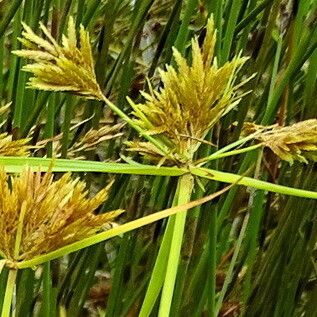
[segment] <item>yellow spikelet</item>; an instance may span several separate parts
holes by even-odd
[[[307,163],[308,158],[309,159],[317,162],[317,119],[311,119],[309,120],[301,121],[292,125],[283,127],[276,126],[265,132],[258,134],[256,138],[263,143],[264,146],[269,148],[278,156],[283,160],[288,161],[291,165],[295,160]],[[251,133],[264,128],[264,127],[258,125],[247,123],[246,127],[247,133]]]
[[[89,37],[89,35],[81,24],[79,34],[80,42],[80,46],[77,39],[74,20],[70,16],[67,30],[68,38],[63,34],[61,47],[52,36],[44,25],[40,24],[41,29],[47,38],[46,40],[36,35],[29,26],[23,23],[23,29],[21,41],[27,49],[13,51],[14,54],[34,61],[34,63],[24,66],[23,70],[33,74],[28,84],[29,88],[57,91],[69,91],[87,98],[101,100],[102,98],[102,93],[96,79]]]
[[[185,58],[174,48],[173,53],[177,69],[170,65],[166,65],[166,71],[160,70],[163,87],[158,92],[150,89],[150,93],[141,92],[146,103],[136,104],[129,99],[134,114],[136,123],[149,134],[156,135],[163,140],[169,152],[177,153],[181,160],[186,161],[191,160],[200,143],[212,126],[225,114],[235,107],[243,96],[237,91],[247,80],[238,85],[234,84],[236,74],[247,58],[236,57],[231,61],[226,63],[221,67],[217,67],[217,60],[213,57],[216,37],[212,17],[208,21],[206,36],[202,48],[199,47],[198,38],[194,38],[191,43],[192,53],[192,63],[188,64]],[[145,154],[146,143],[143,142],[141,153]],[[131,146],[140,150],[140,142],[135,147],[132,141]],[[149,145],[149,151],[153,153],[153,145]]]
[[[26,144],[31,140],[29,139],[12,140],[12,136],[7,134],[8,133],[4,133],[0,134],[0,156],[28,156],[31,147]]]
[[[2,257],[11,261],[27,260],[39,255],[52,251],[76,241],[88,237],[105,228],[105,224],[110,224],[116,216],[120,214],[123,210],[118,210],[102,214],[95,215],[94,211],[106,200],[110,185],[103,189],[92,198],[88,198],[88,193],[83,182],[78,179],[72,179],[70,173],[64,174],[58,181],[53,181],[53,176],[51,172],[44,173],[34,172],[27,169],[19,175],[10,176],[1,169],[0,174],[0,207],[1,211],[0,224],[0,253]]]

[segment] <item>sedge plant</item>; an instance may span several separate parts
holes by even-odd
[[[3,251],[4,260],[3,264],[15,270],[34,266],[62,255],[72,252],[151,222],[176,213],[176,215],[169,218],[159,251],[140,312],[140,316],[149,316],[161,291],[158,316],[168,316],[172,305],[179,260],[184,234],[186,237],[186,210],[196,205],[189,203],[194,189],[210,180],[229,183],[238,183],[242,185],[289,195],[317,199],[316,192],[279,185],[239,175],[201,167],[209,161],[250,151],[263,147],[268,147],[282,159],[291,163],[295,160],[306,161],[316,159],[316,120],[305,121],[282,128],[250,126],[250,135],[227,146],[206,157],[196,160],[196,156],[205,138],[217,125],[222,117],[230,114],[231,110],[238,107],[242,97],[246,94],[243,90],[251,77],[238,82],[236,75],[247,59],[238,55],[229,62],[223,63],[222,59],[227,59],[230,46],[230,33],[226,39],[226,49],[223,57],[219,62],[214,56],[216,41],[213,19],[208,19],[204,41],[200,46],[198,38],[193,38],[191,44],[191,62],[187,62],[184,56],[174,48],[174,66],[168,64],[165,70],[159,70],[162,87],[156,88],[149,84],[149,92],[141,92],[144,102],[136,103],[130,97],[128,101],[133,110],[131,114],[127,114],[117,106],[104,94],[95,74],[92,50],[88,33],[83,26],[79,26],[79,41],[77,37],[77,29],[74,21],[70,16],[67,28],[67,34],[62,37],[60,45],[43,24],[39,24],[45,38],[38,36],[27,24],[23,24],[23,29],[21,41],[25,48],[13,52],[19,56],[34,61],[22,68],[33,75],[28,82],[29,88],[43,90],[68,92],[90,100],[102,101],[129,126],[138,132],[138,138],[126,142],[129,151],[140,153],[149,164],[131,163],[107,163],[56,159],[51,166],[51,160],[43,158],[27,158],[1,157],[0,160],[8,172],[21,172],[26,162],[32,166],[50,166],[52,171],[102,172],[170,176],[178,176],[177,186],[173,200],[174,205],[184,205],[160,216],[120,225],[105,232],[92,234],[101,229],[101,223],[109,220],[107,214],[94,216],[90,212],[102,202],[93,198],[93,207],[84,210],[91,216],[78,220],[84,231],[79,230],[77,236],[65,226],[64,239],[69,240],[58,245],[52,249],[46,245],[42,248],[31,244],[37,251],[30,257],[25,256],[21,258],[21,248],[29,239],[22,239],[22,224],[26,223],[29,210],[27,202],[14,209],[16,216],[14,229],[16,233],[13,248],[16,252]],[[69,192],[60,187],[63,198],[55,203],[68,203],[73,201],[75,205],[65,209],[71,214],[81,210],[80,199],[77,205],[72,198],[77,189],[81,198],[84,185],[78,181],[70,181],[68,174],[59,181],[53,183],[50,171],[42,180],[54,189],[63,183],[72,188]],[[16,271],[12,271],[8,280],[9,291],[4,306],[8,315]],[[35,185],[41,183],[40,173],[34,174],[30,170],[21,174],[21,180],[28,176]],[[259,140],[257,144],[244,148],[238,147],[251,140]],[[52,212],[47,216],[52,217],[60,208],[52,203]],[[49,218],[44,220],[45,230],[53,223]],[[5,197],[14,193],[14,186],[11,193],[8,188]],[[69,224],[70,228],[76,224],[76,218]],[[39,232],[35,230],[35,238],[40,237]],[[243,233],[238,239],[241,246]],[[82,198],[85,206],[90,202]],[[195,184],[195,178],[203,180]],[[3,176],[5,185],[8,176]],[[57,237],[52,234],[52,242]],[[232,269],[235,262],[231,261]]]

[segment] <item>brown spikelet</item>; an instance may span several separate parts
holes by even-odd
[[[213,57],[216,37],[212,17],[208,20],[206,37],[201,48],[196,37],[191,41],[192,55],[192,63],[188,64],[187,60],[174,48],[173,52],[175,61],[177,65],[177,69],[170,65],[166,66],[166,71],[160,70],[163,88],[156,92],[151,89],[149,93],[141,92],[146,102],[141,104],[136,104],[129,99],[134,114],[136,123],[149,134],[158,136],[170,151],[177,153],[186,160],[191,160],[200,143],[199,139],[203,139],[211,127],[224,115],[238,104],[242,96],[237,89],[247,81],[244,81],[238,85],[234,84],[236,74],[247,58],[235,57],[232,61],[225,63],[221,68],[217,64],[217,60]]]
[[[283,160],[288,161],[291,165],[295,160],[307,163],[308,159],[315,161],[317,160],[317,119],[311,119],[296,123],[292,125],[283,127],[277,126],[274,127],[270,130],[259,134],[256,138],[262,142],[264,146],[268,147],[278,156]],[[247,128],[249,132],[255,131],[264,127],[248,123]]]
[[[87,132],[79,141],[74,143],[74,145],[70,148],[69,153],[70,157],[75,157],[78,152],[95,150],[99,144],[105,141],[113,139],[119,137],[124,134],[120,131],[124,125],[123,123],[119,123],[114,125],[105,125],[97,129],[92,129]]]
[[[12,261],[26,260],[38,255],[52,251],[61,247],[90,236],[101,230],[123,211],[118,210],[95,216],[94,211],[103,203],[109,190],[109,186],[102,190],[94,198],[88,198],[88,193],[83,182],[78,179],[72,179],[70,173],[64,174],[58,181],[53,181],[53,174],[49,172],[43,174],[26,169],[21,175],[8,176],[2,168],[0,172],[0,208],[1,212],[0,223],[0,252],[3,257]]]
[[[106,123],[102,123],[100,128],[96,129],[91,129],[85,134],[68,149],[67,153],[67,157],[73,159],[84,159],[86,158],[85,154],[89,151],[95,150],[101,144],[107,141],[115,139],[122,136],[123,134],[121,131],[125,123],[112,124]],[[38,141],[35,148],[42,148],[50,142],[53,142],[53,157],[59,158],[61,155],[61,151],[62,145],[61,141],[63,134],[61,133],[51,138]],[[74,124],[70,129],[71,131],[77,128],[80,124]]]
[[[70,16],[67,30],[68,36],[63,35],[62,40],[62,46],[60,46],[52,36],[44,25],[40,23],[40,27],[47,39],[43,39],[35,34],[30,27],[23,23],[23,29],[21,41],[27,49],[13,51],[14,54],[35,61],[23,67],[24,70],[33,74],[28,84],[30,88],[45,90],[60,91],[69,91],[87,98],[101,100],[102,98],[102,93],[96,79],[89,37],[88,33],[81,25],[79,32],[80,42],[76,36],[76,32],[74,20]]]

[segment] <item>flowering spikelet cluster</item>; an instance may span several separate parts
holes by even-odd
[[[124,125],[123,123],[119,123],[114,125],[105,125],[97,129],[92,129],[87,132],[84,136],[69,149],[69,154],[74,157],[76,153],[83,151],[90,151],[95,149],[101,143],[105,141],[119,137],[124,134],[120,131]]]
[[[22,38],[19,39],[26,48],[21,50],[12,52],[19,56],[33,60],[34,64],[29,64],[23,67],[23,70],[32,73],[35,77],[31,77],[28,86],[31,88],[56,91],[69,91],[89,98],[102,100],[102,93],[96,79],[89,36],[81,24],[79,33],[80,45],[78,43],[74,21],[70,16],[68,26],[68,38],[63,34],[61,47],[52,36],[44,25],[40,23],[40,28],[46,36],[48,40],[45,40],[34,33],[30,27],[23,23],[23,27]]]
[[[1,134],[0,135],[0,156],[25,156],[29,155],[29,151],[30,147],[26,144],[30,141],[30,139],[26,139],[12,140],[12,136],[7,134],[8,133],[3,133]]]
[[[88,193],[83,182],[78,179],[72,179],[70,173],[64,174],[58,181],[53,181],[53,174],[49,171],[43,175],[39,172],[33,172],[28,168],[18,176],[10,176],[1,169],[0,174],[0,255],[6,259],[13,261],[27,260],[34,257],[57,249],[61,247],[90,236],[103,229],[122,211],[118,210],[95,216],[94,211],[103,203],[109,190],[109,185],[92,198],[88,198]]]
[[[108,124],[102,123],[105,124],[98,129],[91,129],[85,134],[68,149],[67,153],[67,157],[73,159],[85,159],[88,151],[96,150],[100,144],[106,141],[115,139],[123,135],[121,131],[124,125],[124,123],[111,124],[107,123]],[[50,142],[53,142],[53,157],[57,158],[61,156],[61,151],[62,145],[61,140],[64,134],[60,133],[52,138],[38,141],[36,145],[37,148],[42,148]],[[78,127],[78,123],[69,129],[73,130]]]
[[[283,160],[288,161],[291,165],[295,160],[307,163],[308,158],[309,159],[317,162],[317,119],[311,119],[296,123],[292,125],[283,127],[277,126],[274,127],[269,131],[264,132],[257,135],[255,138],[262,142],[264,146],[268,147],[278,156]],[[265,128],[258,125],[248,123],[247,128],[250,132]]]
[[[184,57],[175,48],[173,52],[175,61],[177,65],[177,69],[170,65],[166,66],[166,71],[160,70],[163,87],[158,91],[150,90],[150,93],[141,92],[146,102],[138,105],[129,100],[134,112],[136,123],[149,134],[158,135],[163,141],[168,152],[175,152],[179,157],[191,160],[200,143],[200,139],[204,138],[209,129],[224,115],[240,102],[242,95],[237,91],[246,81],[234,86],[234,81],[237,70],[243,65],[247,58],[235,57],[232,61],[225,63],[222,67],[218,67],[217,60],[213,57],[216,38],[213,21],[210,17],[207,24],[207,30],[205,39],[201,49],[199,46],[198,37],[193,38],[191,43],[192,53],[192,62],[190,66]],[[144,154],[161,155],[160,151],[153,152],[153,146],[146,142],[133,142],[129,144],[132,150],[136,150]]]

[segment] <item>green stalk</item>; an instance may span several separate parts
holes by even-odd
[[[46,138],[52,138],[54,135],[54,129],[55,123],[54,125],[55,117],[55,110],[56,94],[54,94],[50,96],[50,97],[47,104],[47,119],[45,132],[46,134]],[[47,145],[47,155],[48,157],[52,157],[53,153],[53,144],[52,142],[48,142]]]
[[[229,267],[228,271],[227,271],[225,280],[217,302],[215,312],[213,316],[218,316],[219,312],[221,308],[229,285],[233,278],[234,272],[234,268],[244,239],[246,234],[250,216],[250,213],[248,212],[245,217],[240,232],[234,251]],[[260,174],[262,158],[262,150],[258,155],[256,167],[255,172],[255,177],[258,178]],[[252,190],[249,201],[249,206],[252,206],[254,198],[256,192],[253,187]]]
[[[22,2],[22,0],[14,0],[12,4],[8,11],[5,15],[4,13],[3,19],[0,25],[0,37],[2,37],[12,19],[13,18]]]
[[[207,303],[208,311],[208,316],[213,317],[217,317],[216,310],[216,284],[217,262],[217,212],[213,211],[210,216],[211,218],[209,230],[209,239],[208,256],[207,261],[209,270],[207,272],[207,283],[206,288],[207,286],[208,299]]]
[[[17,135],[20,136],[20,133],[23,128],[25,119],[23,115],[25,108],[29,106],[30,98],[26,98],[27,92],[26,94],[25,87],[27,79],[27,73],[23,72],[18,72],[17,78],[15,100],[15,104],[13,120],[13,126],[18,129]],[[32,20],[33,7],[34,1],[30,0],[24,3],[23,10],[23,15],[22,19],[31,26]],[[21,68],[26,64],[25,60],[19,59],[19,68]],[[18,47],[22,46],[19,42]],[[19,31],[20,33],[21,24]]]
[[[230,150],[240,145],[242,145],[248,141],[249,141],[255,138],[258,133],[261,133],[261,131],[259,131],[238,140],[223,147],[217,151],[210,155],[202,158],[199,160],[195,162],[195,164],[199,164],[201,161],[201,163],[206,162],[219,158],[220,154],[225,153]]]
[[[223,153],[220,153],[219,152],[221,151],[218,151],[209,156],[205,158],[203,158],[195,162],[195,164],[199,164],[199,166],[208,162],[212,160],[218,159],[222,158],[239,154],[251,151],[257,149],[262,146],[264,146],[260,143],[244,148],[235,150]]]
[[[33,106],[33,110],[29,113],[28,118],[24,125],[21,135],[22,137],[26,137],[32,127],[36,122],[36,121],[41,114],[41,111],[45,108],[45,104],[46,104],[51,93],[46,91],[39,91],[36,97],[35,105],[31,105]]]
[[[70,299],[68,305],[68,316],[79,316],[85,302],[86,297],[87,298],[89,290],[92,285],[94,279],[94,275],[100,262],[102,251],[104,247],[102,244],[100,244],[88,249],[84,259],[83,265],[81,269],[79,269],[78,278],[74,286],[71,290],[71,294]],[[87,272],[86,274],[82,274],[83,270]]]
[[[255,188],[282,194],[308,198],[317,199],[317,192],[309,191],[301,189],[293,188],[287,186],[279,185],[263,181],[248,177],[241,177],[240,175],[224,172],[209,169],[193,167],[190,169],[191,173],[197,176],[208,178],[216,181],[228,183],[234,183],[239,181],[239,185],[242,185]]]
[[[88,23],[93,23],[94,21],[94,16],[97,11],[98,8],[101,4],[102,3],[98,0],[89,0],[87,4],[87,8],[83,18],[81,22],[85,28],[90,24]]]
[[[237,260],[238,255],[242,245],[248,223],[249,218],[249,214],[246,214],[242,226],[236,245],[234,251],[229,267],[226,273],[226,277],[216,305],[216,309],[215,316],[218,316],[220,310],[222,306],[223,300],[226,294],[229,284],[231,281],[233,277],[234,268]]]
[[[255,21],[256,16],[262,12],[266,7],[267,6],[272,3],[272,0],[265,0],[262,2],[247,15],[243,20],[238,23],[235,29],[235,35],[238,35],[238,33],[251,23]]]
[[[9,76],[7,81],[8,99],[14,101],[16,93],[16,79],[19,66],[19,60],[21,59],[16,56],[11,55],[10,58],[10,62],[9,66],[11,71],[9,72]],[[20,48],[20,44],[17,38],[19,37],[21,29],[21,24],[22,14],[21,9],[20,7],[17,11],[13,20],[12,30],[12,37],[11,42],[12,50],[16,50]],[[15,112],[14,106],[13,108],[13,112]]]
[[[227,61],[229,60],[232,44],[233,42],[234,32],[240,10],[241,4],[241,0],[236,0],[234,1],[233,1],[231,6],[230,13],[228,20],[227,28],[224,33],[223,45],[221,53],[221,64],[223,64]]]
[[[66,158],[67,157],[67,153],[69,142],[69,138],[71,123],[71,118],[72,120],[74,98],[72,97],[66,99],[64,116],[64,120],[62,130],[63,134],[62,141],[61,156],[62,158]]]
[[[53,307],[51,307],[52,301],[52,286],[51,273],[50,262],[44,263],[42,276],[43,290],[43,295],[41,316],[49,317],[52,316],[52,311]]]
[[[175,217],[170,217],[167,221],[167,223],[163,237],[161,241],[158,253],[156,256],[155,263],[150,276],[150,279],[139,315],[141,317],[148,317],[151,313],[159,295],[161,291],[164,282],[164,278],[166,274],[166,270],[168,255],[170,251],[170,241],[171,241],[175,224]],[[161,192],[156,199],[160,202],[155,206],[162,206],[164,200],[170,200],[168,199],[164,199]],[[173,198],[172,205],[175,206],[177,202],[176,199],[178,195],[179,188],[177,187]],[[150,204],[154,209],[155,203],[154,201]],[[153,192],[150,196],[153,197]]]
[[[156,260],[154,267],[152,271],[151,277],[144,300],[138,317],[149,317],[154,306],[163,285],[164,277],[166,274],[167,261],[170,250],[170,242],[172,238],[175,225],[175,217],[170,217],[168,220],[167,226],[165,231],[159,251]]]
[[[4,38],[2,37],[0,37],[0,100],[3,100],[3,96],[4,84],[4,78],[3,73],[4,65],[3,60],[4,62],[4,47],[5,49],[4,42]]]
[[[108,317],[113,317],[118,316],[118,312],[119,312],[121,308],[119,304],[122,299],[122,289],[123,283],[124,269],[126,268],[125,264],[130,260],[128,259],[129,253],[129,248],[131,244],[131,235],[126,234],[122,237],[118,253],[116,257],[115,264],[112,270],[113,271],[112,276],[112,287],[107,303],[106,311],[105,316]]]
[[[304,97],[305,107],[303,110],[305,119],[317,117],[316,105],[317,105],[316,101],[314,97],[316,85],[317,77],[317,48],[314,53],[312,55],[310,59],[309,64],[307,71],[306,81],[305,84]]]
[[[11,305],[14,291],[16,278],[17,274],[17,270],[15,269],[10,269],[9,271],[6,288],[5,293],[2,310],[1,317],[8,317],[12,316],[11,313]]]
[[[154,1],[152,0],[145,0],[138,2],[137,0],[134,11],[134,15],[131,20],[133,21],[129,29],[129,32],[126,39],[125,44],[119,56],[116,61],[115,65],[106,80],[106,87],[105,89],[107,96],[110,91],[116,79],[120,72],[120,69],[124,63],[125,59],[127,58],[127,54],[133,44],[133,40],[135,39],[136,32],[137,34],[141,25],[142,27],[145,21],[145,16],[146,16]]]
[[[16,234],[15,245],[14,250],[14,254],[15,258],[17,258],[19,257],[19,253],[21,241],[22,239],[23,225],[24,217],[26,213],[26,201],[23,201],[21,208],[21,212],[20,212],[18,224]]]
[[[247,269],[243,284],[243,300],[245,304],[246,304],[252,291],[252,280],[255,267],[256,263],[256,256],[259,250],[258,246],[258,242],[261,229],[260,226],[264,210],[263,205],[263,201],[265,201],[265,191],[256,191],[254,194],[254,198],[251,206],[249,202],[250,212],[250,216],[248,228],[247,228],[245,244],[248,244],[248,251],[247,256],[245,260],[245,265]]]
[[[165,280],[163,287],[158,317],[162,317],[169,316],[171,307],[175,284],[182,243],[186,219],[186,212],[182,212],[175,215],[175,223],[167,265]],[[179,205],[186,204],[190,199],[193,187],[193,178],[190,174],[186,174],[180,177],[179,182],[179,186],[178,199],[177,204]]]
[[[181,10],[183,0],[176,0],[172,9],[169,17],[163,31],[158,42],[156,51],[152,60],[151,65],[149,69],[148,76],[150,79],[154,74],[158,63],[161,56],[164,50],[170,53],[166,54],[165,63],[170,63],[170,59],[172,51],[171,48],[174,43],[173,39],[173,35],[177,33],[178,25],[179,18]]]
[[[180,28],[174,45],[176,49],[178,49],[183,55],[186,44],[187,37],[189,32],[189,28],[188,28],[190,21],[191,18],[198,4],[198,0],[188,0],[186,5],[186,9],[184,14]]]
[[[258,227],[261,217],[263,213],[262,203],[264,196],[264,191],[257,191],[252,188],[249,199],[247,212],[250,214],[250,218],[249,223],[246,230],[245,244],[249,244],[248,248],[248,253],[247,258],[245,262],[247,265],[247,270],[245,279],[244,284],[245,284],[244,291],[244,303],[246,303],[249,296],[251,287],[252,269],[255,260],[257,243],[258,235]],[[257,179],[261,177],[261,167],[263,154],[263,150],[258,155],[256,167],[255,171],[254,176]]]
[[[276,78],[278,71],[281,54],[283,41],[282,36],[279,34],[276,35],[277,47],[274,60],[273,68],[272,72],[270,85],[268,99],[268,104],[270,104],[272,100],[273,90],[274,92],[274,87],[276,84]]]
[[[285,88],[288,84],[290,80],[298,70],[299,68],[306,60],[302,57],[306,54],[304,54],[307,50],[311,41],[317,37],[317,31],[316,34],[312,35],[313,32],[309,32],[307,29],[303,31],[302,39],[298,46],[296,51],[293,57],[284,72],[278,85],[276,86],[270,102],[267,107],[263,118],[261,124],[265,125],[270,124],[273,120],[279,104],[279,101],[282,95]]]

